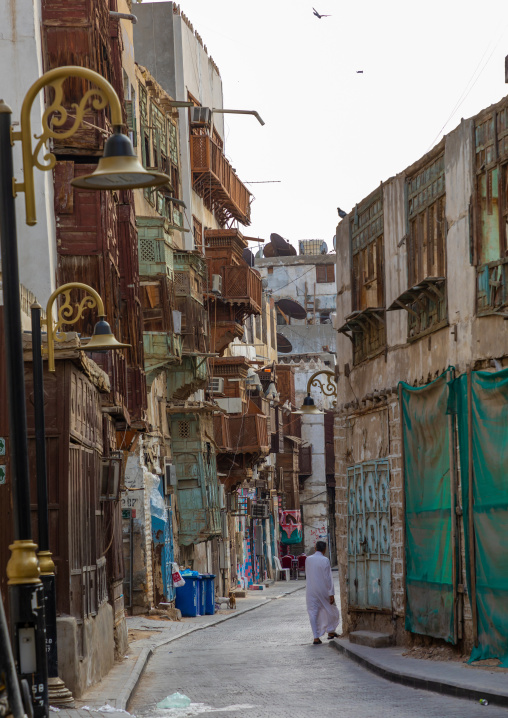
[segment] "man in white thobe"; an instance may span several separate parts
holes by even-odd
[[[321,644],[320,637],[327,631],[329,640],[339,635],[335,632],[340,620],[340,614],[335,602],[335,591],[329,559],[325,557],[326,545],[325,541],[317,541],[315,553],[307,558],[305,563],[306,583],[306,596],[307,608],[314,639],[313,644]]]

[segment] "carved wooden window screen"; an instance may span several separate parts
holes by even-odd
[[[369,198],[357,208],[351,223],[352,274],[353,308],[356,311],[384,306],[384,278],[383,233],[384,229],[382,189]]]

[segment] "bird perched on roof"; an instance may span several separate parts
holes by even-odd
[[[347,215],[347,213],[340,208],[337,208],[338,214],[341,219],[345,218]]]
[[[329,17],[332,15],[326,15],[320,14],[314,7],[313,9],[313,14],[319,19],[320,19],[324,17]]]

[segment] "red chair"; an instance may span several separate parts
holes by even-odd
[[[283,569],[291,569],[292,565],[292,557],[288,555],[287,555],[285,556],[284,556],[280,559],[281,565]]]
[[[297,557],[298,562],[298,566],[297,577],[299,578],[301,573],[303,573],[303,577],[305,578],[306,577],[305,570],[305,565],[307,556],[304,554],[302,554]]]

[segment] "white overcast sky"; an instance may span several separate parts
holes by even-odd
[[[189,17],[221,71],[225,108],[257,110],[266,123],[263,128],[252,116],[226,116],[226,153],[243,182],[277,180],[281,183],[247,185],[254,195],[251,228],[239,228],[247,235],[269,239],[270,232],[277,232],[295,244],[298,239],[321,238],[331,247],[338,219],[337,206],[348,211],[380,183],[412,164],[458,124],[508,94],[504,79],[504,59],[508,52],[508,2],[501,0],[420,0],[356,0],[180,0],[181,10]],[[312,5],[322,14],[329,13],[331,17],[320,19],[313,16]]]

